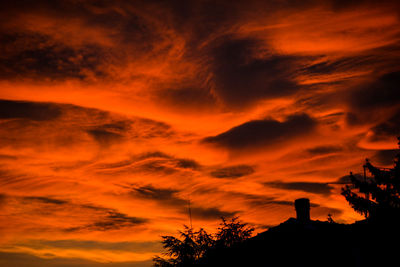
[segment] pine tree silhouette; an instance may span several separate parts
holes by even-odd
[[[367,158],[364,168],[368,170],[372,176],[367,178],[365,174],[364,180],[357,179],[351,172],[350,175],[352,186],[346,185],[342,190],[342,194],[353,208],[353,209],[372,221],[383,222],[398,222],[400,218],[400,153],[395,157],[394,168],[381,168],[373,166]],[[399,143],[400,148],[400,137],[398,137]],[[357,189],[359,193],[353,192]]]

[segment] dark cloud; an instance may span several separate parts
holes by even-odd
[[[149,199],[162,202],[162,203],[166,205],[179,206],[183,206],[187,205],[188,201],[181,198],[175,195],[179,192],[178,190],[168,189],[156,188],[152,186],[148,185],[150,186],[144,186],[140,187],[132,188],[133,192],[133,194],[142,198]]]
[[[164,102],[170,106],[180,109],[182,106],[188,109],[198,110],[204,108],[211,108],[216,105],[216,100],[208,88],[204,87],[190,87],[180,88],[178,84],[178,88],[170,88],[161,90],[157,94],[157,101],[160,103],[164,103]],[[197,82],[193,82],[194,84]]]
[[[122,228],[133,227],[145,224],[149,221],[145,218],[135,217],[129,216],[123,213],[118,212],[112,209],[98,208],[95,207],[94,210],[104,212],[101,217],[94,218],[94,222],[82,225],[70,227],[63,230],[67,232],[88,231],[101,231],[118,230]]]
[[[399,88],[400,80],[400,72],[390,72],[392,73],[387,73],[379,77],[374,81],[370,82],[367,84],[360,86],[360,88],[352,92],[350,100],[352,107],[355,107],[361,110],[367,110],[390,107],[391,106],[400,104],[400,92]]]
[[[307,192],[316,194],[329,195],[331,194],[331,189],[332,191],[333,187],[326,183],[312,182],[288,182],[276,181],[272,182],[267,182],[263,184],[269,187],[287,190],[293,190]]]
[[[294,74],[291,70],[298,58],[290,56],[283,56],[270,54],[262,58],[256,58],[255,54],[262,46],[256,39],[237,39],[230,37],[226,37],[221,40],[218,40],[216,45],[212,49],[211,53],[212,59],[211,66],[215,82],[215,90],[218,96],[227,104],[234,107],[237,106],[242,107],[265,98],[272,98],[287,95],[297,91],[301,87],[294,82]]]
[[[216,136],[208,137],[203,140],[205,143],[214,144],[231,149],[254,148],[261,146],[266,146],[289,140],[292,138],[303,135],[312,131],[317,124],[314,119],[305,114],[300,114],[298,115],[293,115],[288,117],[285,121],[281,122],[271,119],[259,120],[255,120],[244,123]]]
[[[293,206],[293,201],[288,201],[279,199],[273,196],[267,195],[259,195],[240,192],[230,191],[222,191],[218,189],[214,188],[200,188],[195,191],[196,194],[208,195],[211,194],[221,194],[227,199],[235,199],[240,200],[252,206],[259,206],[274,205]]]
[[[80,115],[87,120],[82,122],[83,125],[88,125],[87,132],[100,142],[107,142],[125,137],[133,139],[140,139],[163,138],[171,137],[174,133],[169,124],[159,121],[151,119],[139,117],[125,117],[113,113],[100,110],[73,106],[71,112],[75,116]]]
[[[311,154],[314,155],[321,155],[333,153],[342,151],[344,149],[340,146],[328,145],[324,146],[318,146],[311,148],[307,149],[306,151]]]
[[[6,200],[7,196],[4,194],[0,193],[0,208],[1,210],[4,205],[5,203],[6,205],[7,198]]]
[[[168,159],[172,157],[171,156],[167,154],[160,151],[153,151],[151,152],[146,152],[139,155],[137,157],[138,160],[142,160],[150,158],[164,158]]]
[[[175,167],[171,165],[169,160],[150,160],[143,163],[141,163],[136,166],[131,170],[141,172],[156,173],[160,173],[166,175],[170,175],[177,172],[178,171]]]
[[[178,190],[170,189],[165,189],[157,188],[150,186],[134,187],[132,188],[132,192],[134,196],[156,201],[161,205],[174,208],[183,214],[188,214],[188,210],[189,200],[177,196]],[[208,220],[212,220],[217,219],[221,217],[229,217],[233,216],[238,212],[230,212],[221,210],[215,207],[204,207],[200,206],[195,203],[191,202],[191,211],[193,218]]]
[[[229,166],[221,168],[219,168],[210,172],[211,176],[218,178],[237,178],[248,175],[254,173],[254,169],[252,166],[246,165],[236,165],[234,166]]]
[[[125,134],[129,132],[134,121],[133,121],[127,119],[125,120],[113,121],[109,123],[104,124],[93,127],[86,132],[93,137],[100,145],[107,146],[111,145],[122,140]]]
[[[8,201],[8,205],[17,205],[19,208],[24,210],[24,214],[34,217],[39,215],[52,217],[56,216],[68,209],[72,213],[86,214],[80,221],[87,222],[77,226],[75,222],[71,227],[60,229],[54,229],[68,232],[83,231],[101,231],[116,230],[127,227],[134,227],[148,223],[148,219],[144,218],[130,216],[120,212],[115,209],[105,207],[82,203],[75,201],[43,196],[6,196],[5,201]]]
[[[18,4],[0,2],[0,50],[5,52],[0,55],[0,79],[13,80],[27,79],[42,80],[58,80],[76,79],[89,82],[108,79],[115,80],[120,78],[114,70],[119,68],[122,72],[131,59],[144,58],[167,52],[170,47],[160,48],[168,35],[163,26],[161,30],[157,19],[148,14],[150,9],[155,8],[153,3],[142,1],[133,3],[128,1],[115,2],[97,1],[74,1],[66,0],[56,1],[41,0],[37,1],[23,1]],[[25,20],[31,20],[31,16],[37,19],[37,30],[21,23]],[[71,24],[67,30],[64,24]],[[60,28],[59,33],[53,28]]]
[[[176,165],[178,168],[189,169],[197,170],[200,169],[201,165],[197,162],[195,160],[189,159],[182,159],[178,158],[177,160],[176,158]]]
[[[131,125],[132,131],[134,131],[133,138],[139,138],[137,137],[146,138],[155,138],[160,137],[164,138],[171,137],[174,133],[169,124],[163,122],[145,118],[137,118]]]
[[[153,162],[157,165],[162,165],[174,168],[182,169],[186,169],[199,170],[202,166],[196,161],[192,159],[186,158],[178,158],[159,151],[152,151],[154,152],[149,152],[143,153],[134,157],[133,158],[132,162],[147,161],[152,166]]]
[[[197,171],[201,170],[202,166],[196,161],[191,159],[183,158],[177,158],[159,151],[154,151],[152,152],[147,152],[135,155],[125,160],[109,163],[105,163],[97,164],[94,166],[98,173],[108,174],[125,173],[143,172],[150,173],[158,173],[168,175],[179,172],[191,171]]]
[[[261,207],[278,205],[279,206],[294,206],[293,201],[280,200],[274,199],[276,198],[262,197],[257,197],[251,196],[246,202],[251,206],[261,206]]]
[[[36,196],[27,196],[22,198],[24,199],[22,200],[29,201],[38,201],[44,203],[58,205],[62,205],[69,204],[69,202],[65,200],[58,199],[46,197]]]
[[[376,126],[372,127],[371,130],[373,134],[368,138],[372,141],[385,140],[395,140],[396,136],[400,136],[400,108],[399,106],[399,110],[397,113],[390,117],[385,121],[376,125]]]
[[[393,150],[380,150],[376,152],[372,159],[372,161],[376,161],[375,160],[379,163],[377,164],[388,165],[393,165],[394,163],[395,157],[399,152],[399,150],[391,149]]]
[[[373,0],[352,0],[348,1],[344,0],[331,0],[327,2],[332,6],[333,10],[352,9],[362,6],[364,7],[366,6],[372,8],[377,5],[377,2]],[[398,1],[394,0],[383,0],[379,5],[380,7],[384,7],[384,6],[393,8],[399,5]]]
[[[350,184],[351,182],[351,180],[350,175],[347,175],[343,176],[337,179],[337,181],[329,183],[332,184],[341,184],[345,185],[346,184]],[[352,175],[354,176],[354,177],[359,180],[363,180],[364,179],[362,174],[357,173]]]
[[[223,211],[218,208],[212,207],[202,207],[194,206],[190,208],[192,213],[193,218],[195,218],[207,220],[214,220],[223,217],[227,218],[235,216],[238,212],[231,212]],[[186,212],[187,214],[187,209]]]
[[[353,70],[357,69],[361,66],[371,65],[375,63],[376,65],[376,59],[372,56],[354,56],[352,57],[346,57],[340,58],[336,60],[328,60],[318,61],[318,63],[312,64],[302,69],[306,74],[329,74],[337,72],[344,72]]]
[[[52,120],[56,119],[61,116],[62,112],[61,108],[56,104],[51,103],[33,102],[22,101],[4,100],[0,100],[0,119],[11,119],[15,118],[24,119],[29,119],[35,121],[41,121]]]
[[[101,145],[107,146],[119,141],[123,138],[123,136],[117,133],[100,129],[94,129],[86,131]]]
[[[106,75],[100,69],[106,54],[99,46],[91,45],[85,45],[81,47],[69,47],[62,43],[58,43],[52,40],[48,36],[37,34],[17,33],[15,34],[0,34],[1,51],[9,51],[0,56],[0,79],[22,79],[27,78],[51,80],[67,79],[69,78],[84,79],[98,76],[98,77]]]
[[[18,158],[19,157],[11,155],[5,154],[0,154],[0,161],[5,160],[17,160]]]
[[[33,177],[24,173],[21,173],[21,172],[8,169],[0,169],[0,185],[5,186],[15,185],[17,186],[21,183],[28,182],[26,181],[32,180]]]
[[[64,148],[76,145],[86,145],[93,140],[103,147],[107,147],[127,140],[134,141],[141,141],[156,138],[165,138],[172,137],[175,133],[168,124],[155,120],[131,116],[127,117],[107,111],[68,104],[40,102],[24,101],[0,100],[0,118],[1,122],[0,133],[0,146],[5,147],[29,147],[40,150],[51,149],[55,147],[60,147]],[[182,161],[181,168],[185,165]]]
[[[65,229],[68,231],[78,231],[83,230],[96,231],[100,231],[117,230],[126,227],[132,227],[140,225],[147,223],[148,220],[143,218],[129,216],[125,214],[114,211],[108,211],[108,213],[103,220],[92,223],[87,225]]]
[[[397,122],[400,112],[400,91],[398,90],[400,82],[400,71],[395,71],[383,74],[377,77],[372,75],[369,79],[356,87],[349,90],[349,96],[348,100],[350,105],[350,109],[346,116],[346,120],[349,125],[371,124],[371,123],[384,121],[386,116],[387,123],[383,122],[382,125],[377,126],[377,131],[389,131],[393,132],[394,126],[390,126],[387,124],[394,124],[391,121]],[[397,127],[395,131],[399,132]]]

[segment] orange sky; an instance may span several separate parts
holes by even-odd
[[[160,236],[174,233],[188,223],[187,202],[192,201],[193,227],[203,227],[213,232],[221,216],[239,216],[260,232],[294,215],[293,200],[299,197],[309,197],[312,204],[311,217],[324,221],[330,213],[335,221],[349,223],[362,219],[348,205],[340,194],[341,183],[348,172],[361,173],[365,157],[380,166],[391,166],[397,138],[400,133],[400,67],[400,44],[399,5],[394,1],[307,1],[123,1],[39,0],[0,4],[0,235],[0,263],[6,266],[127,266],[150,266],[152,257],[161,252]]]

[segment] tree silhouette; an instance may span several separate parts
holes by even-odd
[[[225,248],[230,247],[251,237],[255,228],[249,227],[247,223],[242,223],[237,216],[228,221],[223,217],[218,231],[215,235],[209,234],[202,228],[198,231],[193,231],[193,229],[185,225],[183,231],[179,231],[180,238],[172,236],[162,236],[162,242],[163,246],[167,251],[164,255],[168,258],[164,258],[157,256],[153,258],[154,266],[159,267],[191,266],[197,262],[211,250],[215,248]]]
[[[342,194],[350,204],[354,210],[365,216],[368,219],[379,221],[398,221],[400,217],[400,153],[395,157],[394,168],[380,168],[373,166],[367,158],[364,166],[373,176],[368,178],[364,174],[364,180],[358,179],[350,172],[351,186],[347,185],[342,189]],[[359,194],[354,192],[355,189],[358,189]],[[399,148],[400,146],[400,136],[399,139]]]
[[[254,230],[254,228],[248,226],[248,224],[240,222],[238,217],[233,217],[229,223],[225,218],[221,218],[222,222],[220,223],[220,227],[218,227],[218,231],[216,235],[216,240],[215,242],[217,247],[230,247],[238,243],[240,243],[247,239],[251,237]]]

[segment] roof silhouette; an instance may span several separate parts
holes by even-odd
[[[399,226],[391,223],[383,224],[372,223],[367,220],[360,221],[352,224],[339,224],[333,222],[303,219],[306,215],[298,213],[298,218],[290,218],[285,222],[239,244],[230,248],[222,248],[211,250],[200,262],[198,266],[292,266],[300,267],[325,266],[399,266]],[[306,206],[308,200],[303,199],[299,202]],[[307,212],[307,208],[303,207],[303,211]]]

